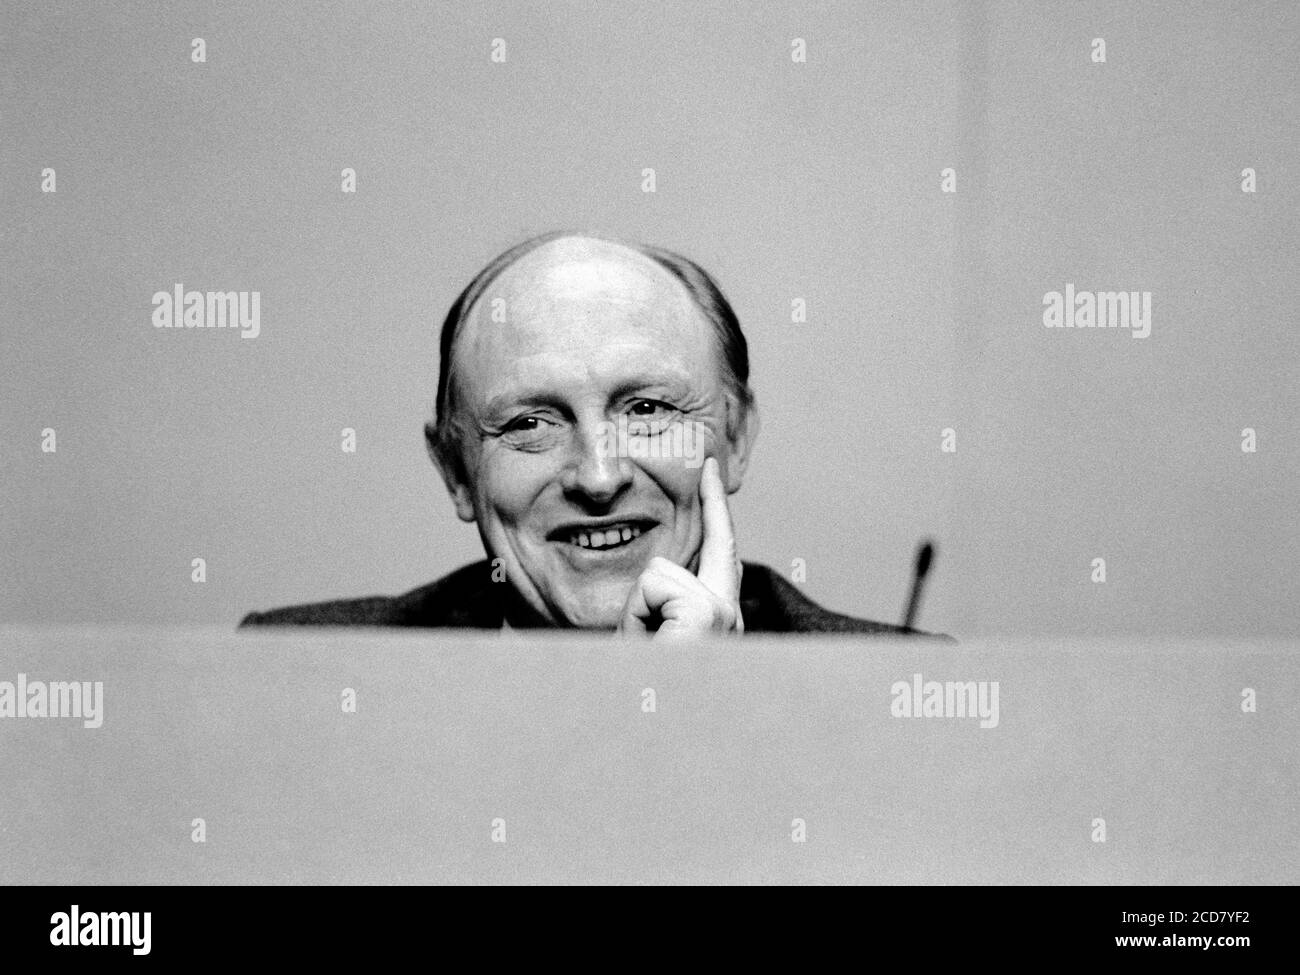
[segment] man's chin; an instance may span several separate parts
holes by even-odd
[[[614,630],[621,620],[624,607],[632,586],[630,581],[612,580],[599,584],[586,587],[563,594],[558,601],[560,614],[569,625],[580,629]]]

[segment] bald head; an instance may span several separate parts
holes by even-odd
[[[620,243],[588,237],[564,236],[541,244],[516,259],[499,272],[492,288],[493,297],[504,297],[512,318],[534,316],[552,311],[554,305],[592,297],[618,304],[637,305],[647,315],[674,314],[684,316],[700,313],[685,286],[664,267],[636,249]],[[468,310],[465,317],[472,319],[483,312],[481,300]]]
[[[442,463],[459,463],[459,384],[465,381],[479,382],[491,376],[460,376],[462,359],[479,364],[495,362],[497,346],[507,341],[516,352],[530,346],[554,348],[557,335],[541,336],[540,331],[568,331],[575,342],[585,335],[589,341],[610,320],[631,321],[666,342],[703,343],[695,350],[718,370],[730,404],[728,424],[741,422],[752,405],[747,346],[737,318],[715,282],[702,268],[682,256],[654,247],[628,244],[592,235],[557,232],[530,239],[501,254],[477,274],[450,309],[442,328],[436,421],[427,428],[430,449]]]

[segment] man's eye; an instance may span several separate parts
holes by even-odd
[[[629,430],[634,435],[652,435],[662,432],[670,423],[678,412],[674,407],[659,401],[649,400],[636,400],[627,410],[630,419]]]
[[[635,400],[631,407],[631,412],[640,415],[652,415],[658,412],[662,412],[666,411],[671,412],[673,408],[662,402],[648,399]]]
[[[523,416],[512,421],[502,430],[502,438],[508,443],[514,446],[529,446],[543,443],[555,431],[555,424],[543,417],[537,416]]]
[[[649,400],[636,400],[627,411],[633,416],[646,419],[657,418],[668,418],[677,412],[675,408],[659,401]]]

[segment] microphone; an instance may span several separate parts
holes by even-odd
[[[910,596],[902,625],[906,629],[912,629],[917,613],[925,581],[932,564],[934,553],[934,547],[931,541],[925,540],[918,550],[914,568],[914,573]]]

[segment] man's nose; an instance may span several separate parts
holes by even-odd
[[[562,485],[566,492],[580,494],[598,504],[607,504],[632,482],[632,468],[628,459],[619,455],[617,440],[596,424],[589,426],[579,424],[573,439],[567,464],[562,477]]]

